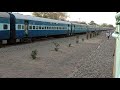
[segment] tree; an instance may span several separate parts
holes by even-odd
[[[53,19],[60,20],[66,20],[68,16],[67,15],[66,13],[62,12],[33,12],[32,15],[35,16],[40,17]]]
[[[81,24],[86,24],[87,26],[87,23],[83,21],[84,22],[78,22]]]
[[[92,21],[88,24],[91,25],[98,25],[93,21]]]
[[[109,23],[108,27],[112,27],[113,29],[114,26],[110,24]]]
[[[106,27],[109,26],[105,23],[101,24],[102,27]]]

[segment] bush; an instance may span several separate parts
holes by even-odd
[[[34,51],[33,50],[31,54],[32,58],[32,59],[36,59],[37,53],[39,51],[35,50]]]
[[[71,47],[71,43],[70,42],[69,47]]]
[[[84,41],[84,38],[82,38],[82,41]]]
[[[77,45],[79,42],[79,40],[76,40]]]
[[[56,51],[60,50],[59,49],[60,44],[59,44],[55,42],[52,43],[55,45],[55,49],[54,47],[55,51]]]
[[[59,48],[55,48],[55,51],[58,51]]]
[[[76,43],[79,43],[79,36],[76,36]]]

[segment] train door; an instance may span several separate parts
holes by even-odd
[[[70,29],[71,27],[70,31],[70,35],[72,35],[72,23],[71,25]]]
[[[72,34],[75,34],[75,25],[72,25],[72,32],[71,30]]]
[[[70,30],[70,25],[68,23],[68,29],[67,34],[68,36],[71,35]]]
[[[24,24],[25,36],[26,38],[28,35],[29,22],[30,21],[26,20],[25,19]]]
[[[71,28],[70,33],[72,36],[74,33],[74,26],[75,25],[71,24]]]

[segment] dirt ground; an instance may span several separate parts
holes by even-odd
[[[115,45],[115,40],[111,36],[109,41],[105,36],[105,32],[102,32],[101,34],[97,36],[87,40],[85,35],[80,35],[79,42],[77,45],[76,40],[76,36],[69,37],[65,38],[61,38],[53,39],[42,41],[21,45],[16,45],[8,47],[2,48],[0,48],[0,78],[105,78],[112,78],[112,74],[113,62],[114,57],[112,55],[114,51]],[[36,48],[38,52],[37,57],[34,61],[31,57],[31,53],[33,49],[34,51]],[[60,44],[59,50],[58,52],[54,51],[55,46],[54,46],[53,42],[56,42]],[[67,47],[70,42],[72,45],[71,47]],[[84,37],[84,41],[80,40]]]

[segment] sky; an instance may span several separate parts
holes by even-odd
[[[100,24],[104,23],[111,24],[115,26],[115,22],[116,22],[115,18],[116,12],[67,12],[67,13],[69,17],[68,19],[67,17],[67,20],[72,21],[85,21],[87,23],[91,22],[89,21],[94,21],[95,23]],[[18,12],[16,13],[20,13],[24,15],[32,15],[32,12]],[[17,12],[12,12],[15,13]]]

